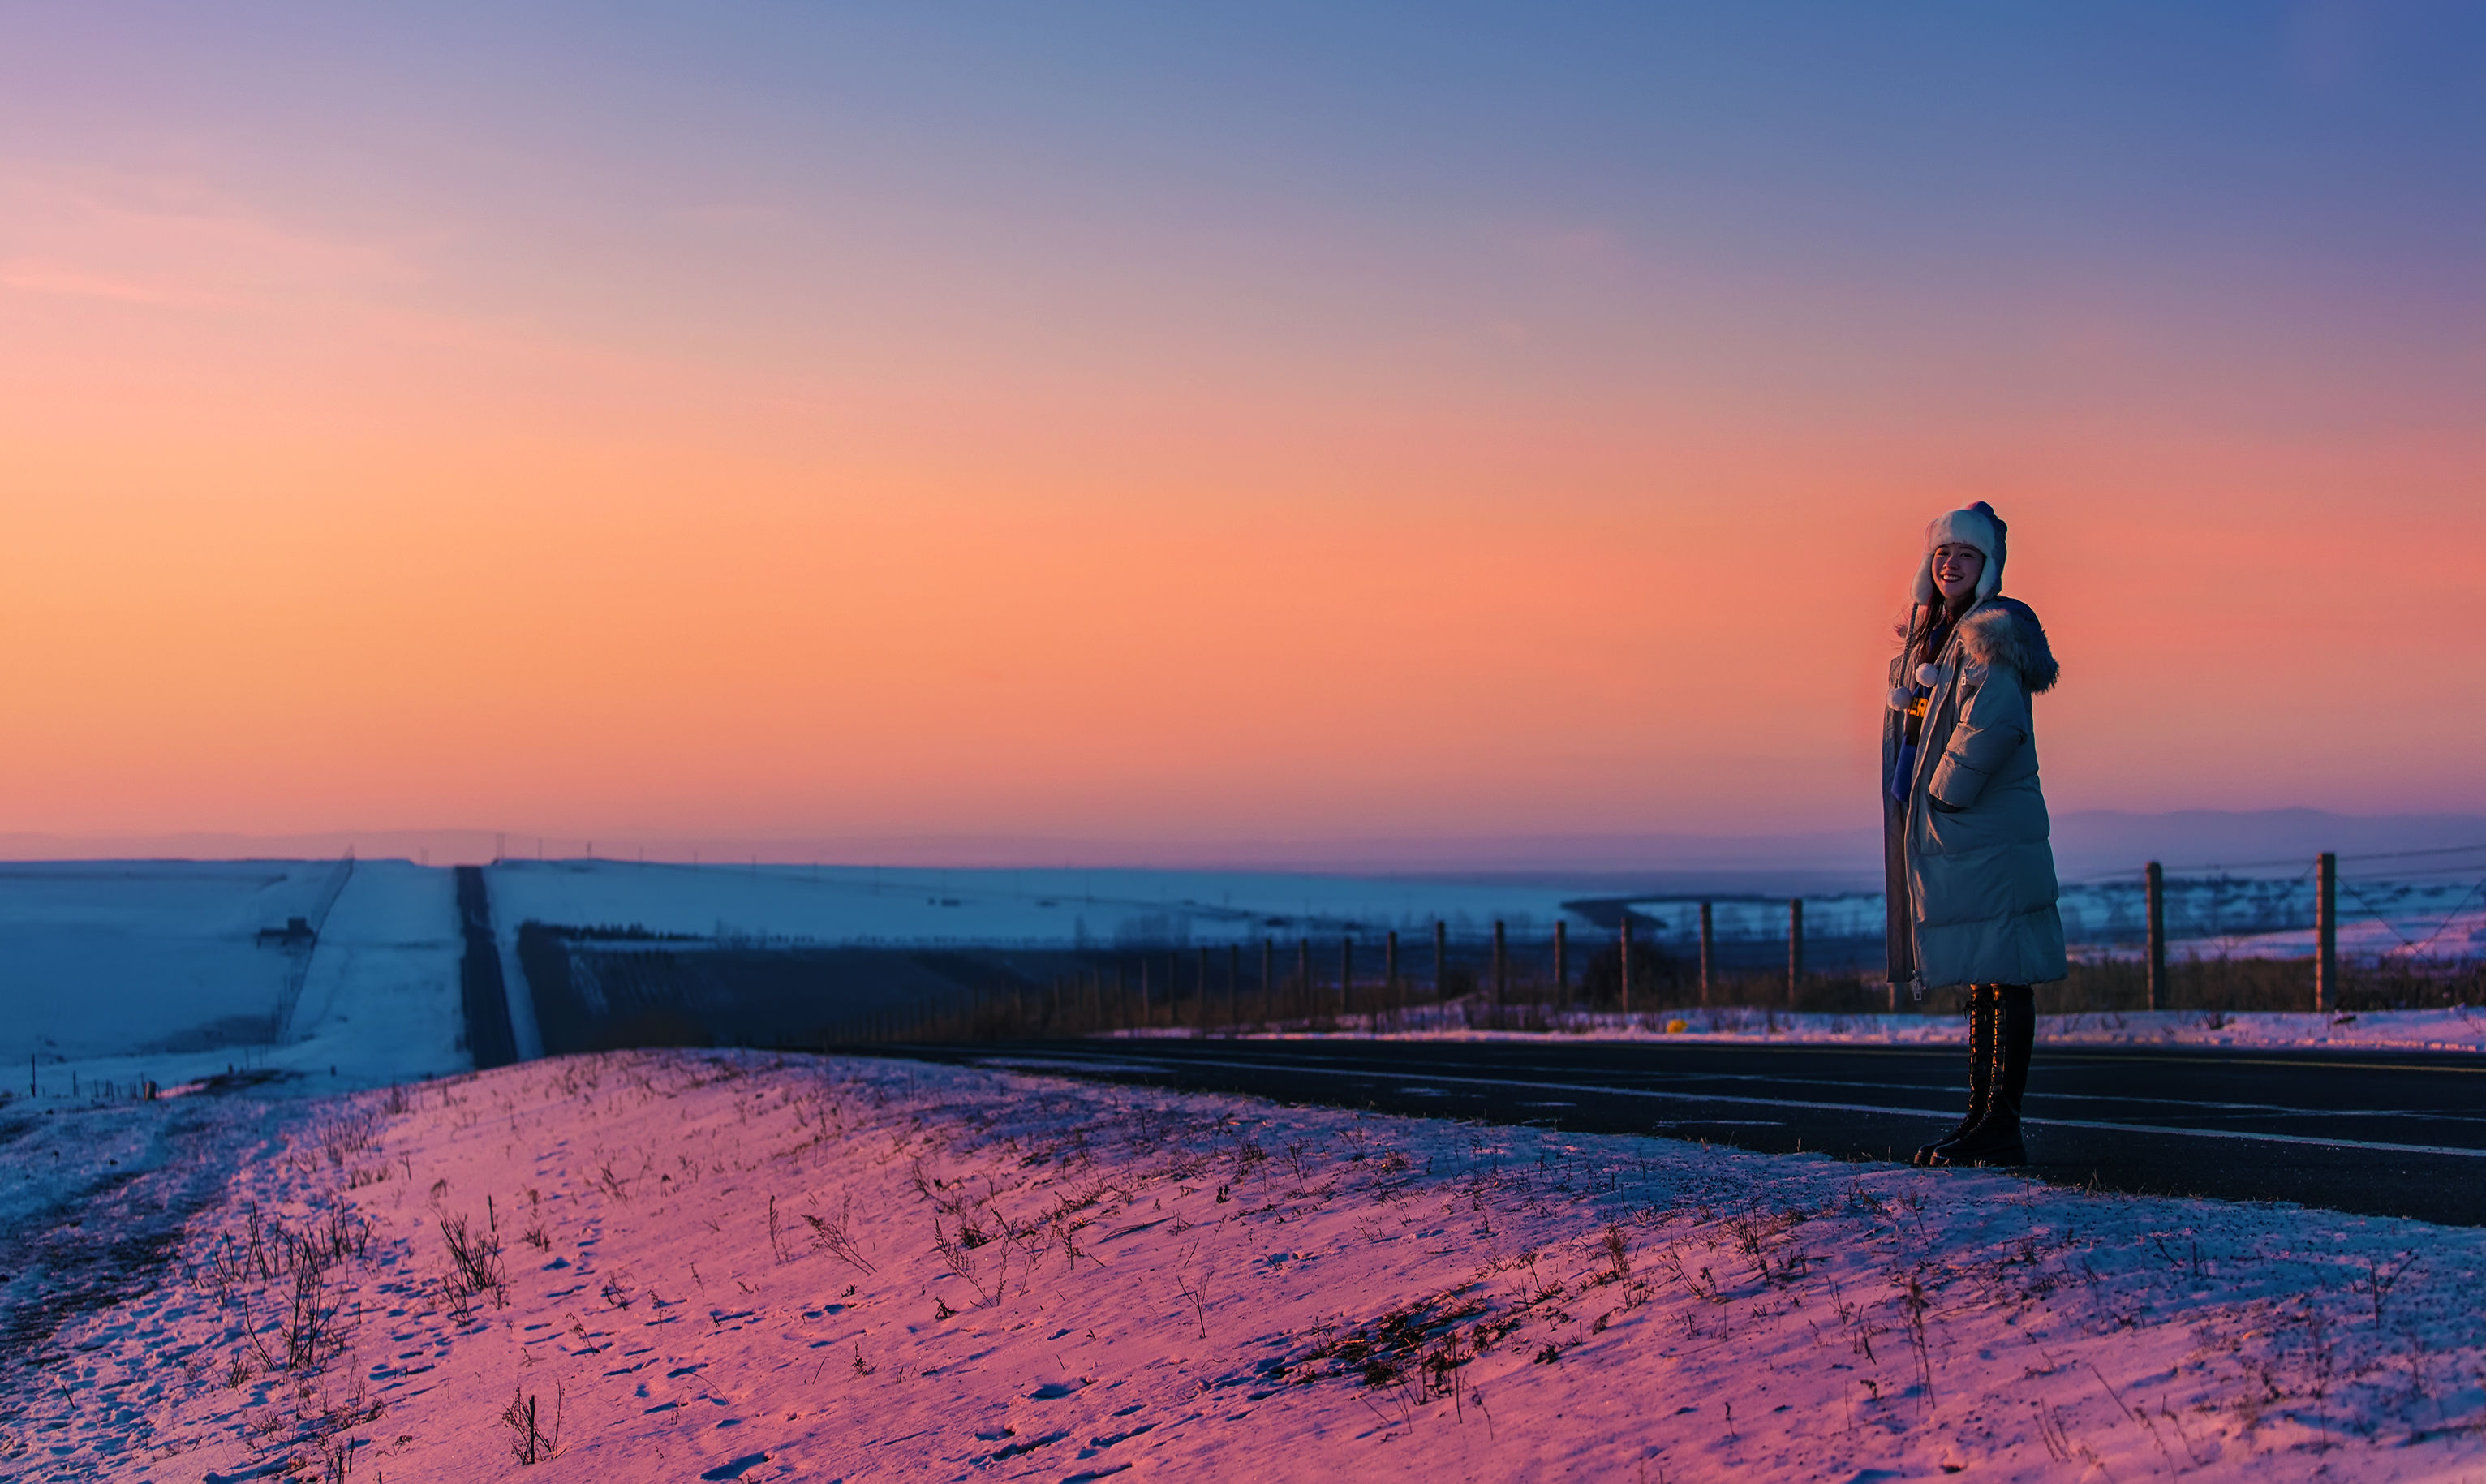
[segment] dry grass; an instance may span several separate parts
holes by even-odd
[[[498,1420],[511,1434],[510,1449],[512,1459],[523,1467],[550,1461],[562,1452],[560,1441],[566,1396],[558,1386],[553,1407],[543,1410],[539,1396],[516,1388]]]
[[[1359,984],[1343,999],[1334,983],[1308,989],[1291,976],[1269,993],[1141,1004],[1129,994],[1074,985],[1057,998],[1027,996],[962,1004],[890,1026],[888,1035],[902,1040],[1039,1039],[1151,1027],[1208,1034],[1279,1031],[1322,1032],[1368,1027],[1386,1032],[1443,1028],[1554,1033],[1577,1026],[1573,1011],[1616,1012],[1621,1008],[1618,967],[1609,949],[1590,957],[1567,994],[1549,977],[1512,975],[1500,998],[1464,969],[1448,976],[1446,998],[1435,999],[1423,978]],[[1678,961],[1652,954],[1647,964],[1635,963],[1630,1012],[1654,1027],[1674,1016],[1706,1008],[1841,1015],[1891,1013],[1952,1016],[1964,1007],[1964,990],[1940,990],[1918,1002],[1870,972],[1808,973],[1791,986],[1784,970],[1714,974],[1706,987]],[[2314,1010],[2311,960],[2212,956],[2173,960],[2160,1009],[2209,1012]],[[2486,963],[2344,965],[2336,1010],[2346,1012],[2486,1004]],[[2065,980],[2035,987],[2039,1014],[2134,1012],[2150,1008],[2145,967],[2135,959],[2075,960]]]

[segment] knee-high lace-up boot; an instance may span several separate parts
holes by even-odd
[[[1934,1156],[1973,1130],[1985,1113],[1992,1083],[1998,1000],[1993,985],[1969,986],[1969,1023],[1970,1098],[1967,1112],[1960,1121],[1935,1140],[1918,1149],[1911,1162],[1920,1167],[1934,1163]]]
[[[2016,1166],[2028,1163],[2021,1126],[2021,1113],[2033,1040],[2034,1018],[2032,990],[2028,985],[2004,985],[1997,987],[1998,1008],[1993,1079],[1987,1110],[1976,1125],[1954,1142],[1938,1150],[1929,1162],[1937,1166]]]

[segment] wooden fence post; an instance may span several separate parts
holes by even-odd
[[[1620,994],[1620,1009],[1627,1022],[1631,1011],[1632,944],[1632,925],[1629,910],[1627,905],[1623,910],[1618,934],[1618,956]]]
[[[2313,1008],[2321,1014],[2338,1010],[2339,968],[2337,949],[2337,873],[2335,853],[2324,852],[2317,857],[2318,893],[2316,910],[2317,959]]]
[[[2160,863],[2151,861],[2145,866],[2146,971],[2147,1009],[2154,1011],[2171,1007],[2168,980],[2165,923],[2165,893],[2163,870]]]
[[[1493,923],[1492,955],[1493,1005],[1498,1010],[1507,1003],[1507,960],[1505,924],[1500,919]]]
[[[1567,945],[1566,922],[1558,920],[1554,927],[1553,948],[1557,1010],[1567,1011],[1569,1004],[1567,966]]]
[[[1340,976],[1339,1003],[1340,1015],[1350,1014],[1352,1010],[1351,987],[1353,983],[1353,939],[1351,935],[1341,935]]]
[[[1712,902],[1702,901],[1699,908],[1699,1003],[1704,1009],[1711,1004],[1714,948],[1714,930]]]
[[[1265,1022],[1269,1017],[1274,980],[1274,939],[1264,934],[1260,966],[1260,1003],[1258,1019]]]
[[[1308,936],[1299,937],[1297,973],[1301,1012],[1308,1018],[1313,1014],[1313,992]]]
[[[1385,940],[1385,1000],[1395,1006],[1398,997],[1398,945],[1396,931],[1393,929],[1387,932]]]
[[[1791,1011],[1796,1007],[1798,990],[1804,976],[1804,906],[1802,898],[1792,898],[1789,904],[1788,1004]]]
[[[1438,919],[1433,926],[1433,992],[1437,1003],[1445,997],[1447,980],[1447,963],[1446,923]]]
[[[1203,1030],[1207,1025],[1209,1020],[1209,948],[1203,944],[1198,947],[1198,976],[1195,1024]]]

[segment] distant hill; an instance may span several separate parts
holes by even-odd
[[[1683,835],[1557,836],[1423,841],[1340,842],[1323,848],[1308,868],[1438,872],[1482,878],[1548,876],[1646,884],[1649,888],[1812,892],[1880,887],[1880,832],[1866,829],[1729,838]],[[2136,870],[2153,859],[2179,872],[2223,867],[2267,873],[2328,850],[2351,857],[2486,845],[2486,814],[2350,815],[2306,808],[2249,811],[2185,811],[2156,813],[2090,810],[2055,815],[2054,836],[2058,874],[2067,880]],[[2377,861],[2363,874],[2383,873],[2389,863]]]

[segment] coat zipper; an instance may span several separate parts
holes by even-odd
[[[1942,683],[1929,694],[1926,713],[1920,728],[1918,755],[1911,778],[1903,832],[1903,866],[1913,859],[1921,800],[1927,798],[1928,777],[1935,750],[1930,746],[1936,717],[1956,695],[1959,667],[1947,663],[1960,645],[1960,628],[1981,604],[1974,605],[1955,624],[1935,663],[1944,673]],[[1913,978],[1910,986],[1913,999],[1922,1001],[1925,986],[1921,941],[1918,931],[1921,918],[1917,901],[1919,893],[1910,883],[1909,926],[1911,937]],[[1913,685],[1913,674],[1902,677]]]

